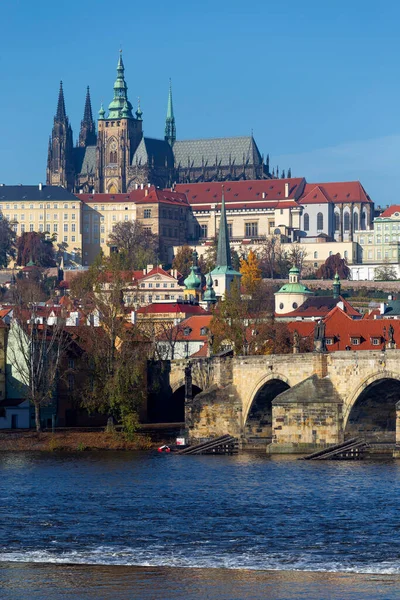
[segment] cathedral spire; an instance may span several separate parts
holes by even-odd
[[[124,70],[125,70],[122,58],[122,50],[120,53],[117,68],[117,77],[114,86],[114,97],[112,101],[109,105],[109,112],[108,119],[121,118],[122,111],[126,102],[128,109],[123,118],[133,118],[132,111],[132,106],[128,99],[127,92],[128,88],[124,76]]]
[[[171,78],[169,84],[169,90],[168,99],[166,120],[165,131],[165,139],[172,147],[176,140],[176,131],[174,114],[173,110],[172,91]]]
[[[217,259],[216,263],[217,267],[231,267],[231,258],[230,249],[229,236],[226,213],[224,193],[224,187],[222,184],[222,198],[221,211],[219,231],[218,240],[217,255]]]
[[[65,100],[64,99],[63,85],[62,81],[60,81],[60,85],[59,92],[57,108],[56,117],[55,117],[57,121],[62,121],[66,120]]]
[[[91,103],[89,85],[87,88],[83,118],[81,124],[78,146],[83,147],[96,144],[96,138],[95,123],[93,117]]]

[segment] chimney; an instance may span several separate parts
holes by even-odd
[[[148,188],[146,188],[145,191],[145,196],[148,196]]]
[[[39,188],[39,191],[42,191],[43,185],[40,181],[38,188]]]
[[[153,268],[153,264],[148,264],[147,267],[147,273],[149,273]]]
[[[131,323],[135,325],[136,323],[136,311],[131,311]]]
[[[262,192],[262,198],[265,199],[266,195],[266,193],[264,192]]]
[[[288,198],[289,196],[289,184],[287,181],[285,184],[285,198]]]
[[[383,301],[381,304],[380,302],[380,315],[383,315],[385,311],[386,307],[386,305]]]

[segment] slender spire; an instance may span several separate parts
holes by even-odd
[[[63,88],[63,84],[61,80],[60,82],[60,86],[59,91],[58,102],[57,106],[56,119],[57,121],[61,121],[66,120],[66,114],[64,97]]]
[[[87,88],[83,118],[81,122],[81,125],[78,145],[81,147],[85,147],[91,145],[95,145],[97,140],[96,135],[95,123],[93,117],[91,103],[89,85]]]
[[[172,147],[176,140],[176,130],[174,114],[173,110],[172,89],[171,78],[169,81],[169,92],[168,97],[167,110],[165,130],[165,139]]]
[[[142,120],[142,117],[143,113],[141,109],[140,102],[140,97],[138,97],[138,107],[135,113],[136,115],[137,120]]]
[[[224,187],[222,184],[222,198],[221,211],[219,231],[218,239],[217,254],[216,267],[231,267],[231,258],[230,249],[229,236],[226,213],[224,193]]]
[[[128,89],[124,76],[124,66],[122,58],[122,52],[121,49],[117,66],[117,77],[114,86],[114,95],[113,99],[109,105],[109,113],[108,118],[112,119],[115,118],[122,118],[120,117],[126,101],[128,107],[128,111],[125,111],[125,118],[133,118],[132,111],[132,106],[128,99],[127,91]]]

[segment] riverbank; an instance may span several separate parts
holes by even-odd
[[[74,452],[78,451],[115,450],[148,450],[158,446],[160,443],[152,441],[151,436],[146,433],[135,433],[132,439],[127,439],[123,433],[117,431],[109,433],[104,431],[83,431],[65,430],[67,431],[45,432],[38,433],[34,431],[0,432],[0,452],[4,451],[8,452],[13,451],[61,451]]]

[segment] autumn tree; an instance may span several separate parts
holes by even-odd
[[[340,279],[348,279],[350,274],[350,270],[345,259],[341,257],[340,253],[329,256],[326,260],[324,264],[320,266],[316,272],[316,277],[322,279],[333,279],[336,273],[339,275]]]
[[[249,294],[253,293],[256,287],[261,281],[261,271],[259,267],[259,262],[256,255],[252,249],[246,258],[242,258],[240,262],[240,271],[242,275],[241,284],[245,292]]]
[[[7,268],[9,261],[16,258],[16,234],[11,223],[7,219],[1,218],[0,214],[0,269]]]
[[[17,264],[20,266],[26,266],[30,261],[34,262],[36,266],[45,268],[49,267],[53,267],[56,265],[54,245],[53,247],[54,238],[49,238],[45,233],[31,232],[24,232],[21,236],[17,238]]]
[[[41,417],[41,408],[53,402],[60,364],[70,342],[63,319],[59,317],[54,324],[49,325],[47,318],[40,313],[37,302],[26,303],[18,288],[14,292],[14,311],[8,338],[7,351],[8,360],[11,366],[13,380],[19,382],[20,391],[34,406],[36,430],[40,432],[42,428]]]
[[[110,244],[116,248],[120,256],[120,264],[121,268],[139,270],[145,268],[147,264],[153,264],[157,259],[160,249],[159,238],[147,228],[137,221],[124,221],[116,224],[113,231],[109,236]]]
[[[285,277],[290,267],[289,265],[289,261],[281,245],[280,236],[266,236],[261,243],[259,251],[259,266],[262,272],[263,276],[273,279],[277,276],[280,277]]]
[[[189,274],[193,259],[193,250],[189,245],[185,245],[180,247],[177,251],[172,263],[172,267],[182,274],[182,276],[186,278]]]

